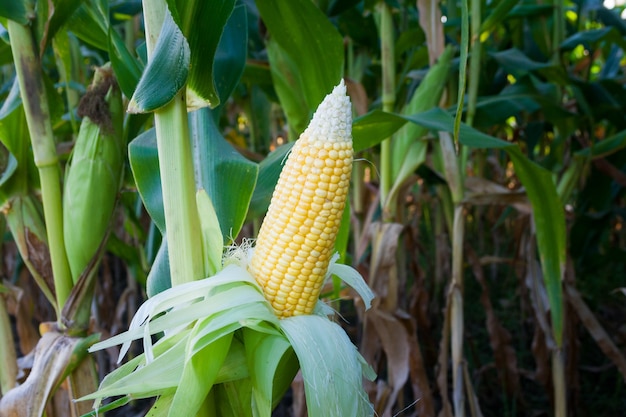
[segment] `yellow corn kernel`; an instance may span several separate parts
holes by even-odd
[[[259,232],[255,249],[249,267],[252,274],[263,289],[266,297],[280,318],[311,313],[317,301],[328,267],[346,200],[352,163],[351,108],[344,84],[342,80],[321,103],[307,128],[294,145],[282,170],[267,213]]]

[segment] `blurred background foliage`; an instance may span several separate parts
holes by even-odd
[[[625,200],[626,172],[625,5],[618,1],[452,0],[300,0],[291,4],[266,0],[236,0],[222,23],[223,34],[211,35],[209,25],[182,31],[201,46],[209,36],[215,53],[191,67],[193,86],[212,98],[210,141],[197,145],[203,164],[227,177],[200,176],[216,204],[226,242],[256,235],[284,154],[306,126],[322,97],[344,76],[355,111],[354,136],[358,153],[353,174],[351,209],[338,248],[346,260],[357,266],[380,298],[373,310],[362,316],[345,289],[330,285],[324,295],[344,318],[339,320],[379,375],[367,388],[378,415],[385,416],[526,416],[563,415],[559,395],[571,416],[615,416],[626,410],[626,263]],[[110,62],[128,104],[147,62],[140,0],[38,1],[32,30],[39,46],[57,153],[65,165],[78,131],[77,104],[93,77],[93,68]],[[125,114],[124,137],[131,152],[94,291],[90,330],[106,337],[123,331],[146,294],[168,286],[161,249],[160,186],[150,118],[143,114]],[[30,371],[29,355],[40,338],[39,324],[55,320],[55,309],[32,277],[32,262],[47,269],[47,247],[27,238],[29,260],[20,255],[20,240],[8,217],[0,219],[3,234],[0,268],[0,315],[11,324],[4,334],[13,333],[20,382]],[[38,176],[31,159],[23,117],[13,91],[15,72],[5,17],[18,21],[22,13],[2,1],[0,107],[0,186],[4,214],[17,204],[14,195],[34,196],[34,213],[40,213]],[[289,394],[274,414],[304,416],[302,381],[296,377]],[[546,194],[543,210],[562,216],[566,246],[561,259],[559,225],[538,222],[543,189],[554,190],[557,200]],[[116,351],[94,355],[100,379],[115,367]],[[412,147],[392,153],[391,174],[387,173],[385,143],[394,144],[407,134]],[[546,252],[542,245],[556,248],[556,280],[545,275]],[[142,401],[124,407],[118,416],[140,414],[149,407]],[[543,174],[526,184],[519,174],[523,168]],[[461,137],[453,136],[456,111],[462,110]],[[48,415],[66,415],[56,396],[57,410],[48,409]],[[26,226],[29,235],[41,236],[34,221]],[[555,311],[562,315],[562,331],[555,330]],[[202,76],[212,78],[212,85],[203,85]],[[460,348],[461,360],[450,352]],[[432,78],[436,64],[443,68]]]

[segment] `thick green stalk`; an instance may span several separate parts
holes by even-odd
[[[162,187],[172,286],[202,278],[204,274],[203,268],[200,229],[197,207],[192,153],[189,134],[185,94],[184,87],[170,103],[154,113]],[[146,36],[148,48],[149,61],[166,12],[166,1],[143,0]]]
[[[40,61],[30,29],[13,21],[9,21],[8,27],[13,55],[34,156],[35,164],[39,170],[43,206],[57,302],[57,311],[61,310],[68,297],[73,285],[64,244],[60,170],[53,134],[47,97],[43,81]]]
[[[389,112],[393,112],[395,104],[395,60],[394,37],[393,21],[390,7],[384,2],[380,2],[378,6],[380,17],[379,29],[381,42],[382,89],[382,101],[383,111]],[[381,162],[380,183],[381,205],[385,206],[385,202],[393,183],[392,156],[391,137],[384,140],[381,144]],[[387,213],[388,217],[394,213]]]

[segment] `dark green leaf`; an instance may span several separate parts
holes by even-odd
[[[251,200],[249,217],[254,218],[264,215],[268,209],[272,194],[278,180],[284,161],[294,142],[291,142],[278,148],[267,156],[259,165],[259,174],[255,189]]]
[[[163,201],[160,177],[158,154],[156,140],[156,135],[154,129],[150,129],[137,137],[129,144],[129,159],[136,185],[145,207],[154,222],[162,233],[165,234],[165,219],[163,205]]]
[[[108,16],[101,14],[100,10],[90,1],[82,4],[73,14],[67,23],[67,28],[77,36],[78,38],[92,46],[104,51],[108,50],[109,41],[108,40]]]
[[[216,52],[214,67],[215,86],[219,96],[220,103],[225,102],[231,94],[239,81],[246,65],[247,45],[247,16],[245,7],[242,5],[238,5],[234,9],[230,17],[227,22]]]
[[[538,70],[550,67],[553,64],[534,61],[524,54],[523,52],[516,48],[512,48],[503,51],[491,53],[491,56],[504,67],[510,70],[519,72],[522,71],[529,71]]]
[[[374,111],[354,119],[352,128],[353,144],[355,153],[372,147],[380,143],[381,141],[390,136],[407,122],[400,116],[378,110]]]
[[[616,152],[626,147],[626,129],[616,134],[580,151],[575,154],[594,158],[603,158]]]
[[[26,5],[26,0],[0,0],[0,16],[14,21],[23,25],[26,25],[28,22],[28,17]]]
[[[187,40],[190,51],[190,69],[188,83],[188,88],[198,97],[207,103],[213,108],[220,104],[220,95],[216,86],[218,81],[214,66],[219,43],[228,20],[233,11],[235,0],[218,0],[214,1],[196,0],[168,0],[168,5],[174,19]],[[237,17],[233,24],[239,26],[241,17]],[[239,46],[239,40],[235,40]]]
[[[287,118],[289,129],[289,140],[296,140],[299,134],[304,131],[313,113],[306,102],[305,94],[302,87],[298,69],[294,61],[275,40],[269,40],[267,47],[267,51],[271,64],[270,69],[274,88]]]
[[[146,286],[146,290],[148,297],[152,297],[157,294],[171,288],[171,280],[169,258],[167,247],[167,240],[165,235],[155,258],[147,278]]]
[[[139,61],[129,52],[123,40],[116,31],[110,28],[108,39],[109,41],[108,46],[109,56],[120,87],[125,96],[132,97],[142,73],[143,67]]]
[[[190,134],[194,150],[196,177],[198,188],[204,188],[212,201],[216,212],[225,242],[229,242],[237,236],[245,220],[257,179],[259,168],[257,164],[248,160],[239,154],[223,137],[217,127],[209,110],[205,108],[190,113]]]
[[[496,6],[486,19],[482,23],[480,28],[481,38],[487,35],[498,25],[505,19],[507,15],[520,0],[504,0],[493,4],[496,4]]]
[[[588,30],[588,31],[577,32],[573,35],[565,40],[561,45],[561,48],[565,50],[570,50],[579,45],[583,45],[586,49],[590,49],[595,46],[596,43],[602,41],[607,41],[617,43],[624,47],[626,44],[620,35],[618,30],[612,27],[604,27],[604,28]]]
[[[153,111],[169,103],[186,83],[190,64],[190,50],[187,41],[169,13],[167,13],[151,60],[145,69],[128,106],[128,112],[137,113]]]
[[[45,31],[41,40],[40,49],[43,51],[50,40],[52,40],[60,28],[70,19],[72,15],[84,0],[53,0],[50,6],[48,19],[45,26]]]

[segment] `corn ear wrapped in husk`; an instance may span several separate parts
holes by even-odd
[[[97,254],[106,237],[120,186],[124,163],[123,112],[121,92],[110,67],[97,68],[91,88],[82,99],[78,110],[79,116],[83,117],[66,176],[63,205],[64,213],[64,236],[68,259],[73,279],[75,283]]]

